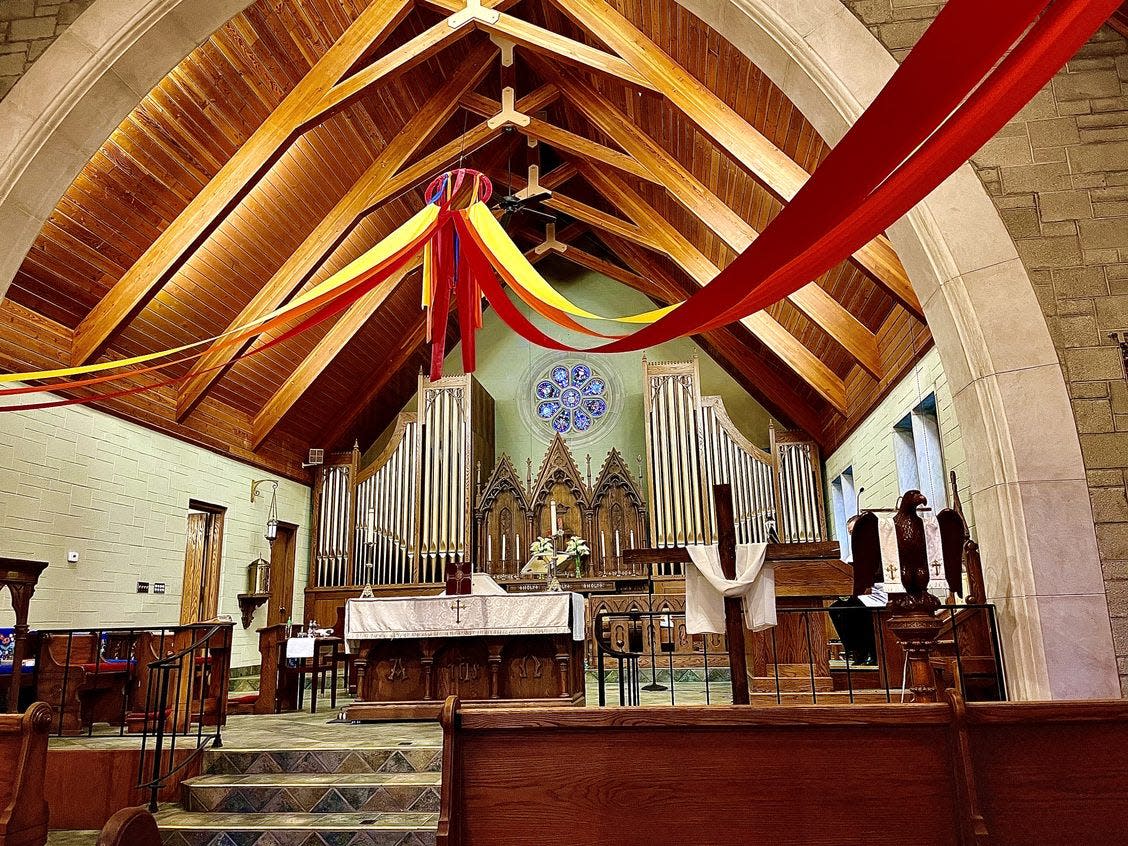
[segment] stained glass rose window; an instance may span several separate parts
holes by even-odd
[[[534,400],[536,416],[554,431],[561,434],[589,431],[608,411],[608,381],[585,362],[570,364],[554,364],[537,380],[534,390]]]

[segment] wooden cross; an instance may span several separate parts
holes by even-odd
[[[727,643],[734,705],[750,704],[745,643],[745,631],[741,599],[726,597],[724,601]],[[731,581],[736,579],[736,538],[732,490],[730,484],[718,484],[713,490],[718,549],[723,576]]]
[[[740,705],[750,704],[745,645],[745,632],[741,599],[725,597],[724,601],[727,643],[733,699],[733,704]],[[732,580],[736,579],[736,539],[732,491],[730,484],[715,485],[713,491],[717,531],[717,540],[722,573],[725,578]],[[621,550],[623,561],[632,568],[650,567],[655,564],[680,563],[686,566],[692,566],[692,561],[685,547],[670,547],[666,548],[638,548]]]

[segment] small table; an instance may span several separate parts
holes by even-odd
[[[280,670],[285,669],[288,658],[290,642],[313,640],[312,657],[297,658],[298,666],[292,670],[298,674],[297,710],[303,709],[304,677],[307,672],[311,674],[312,679],[311,694],[311,713],[316,713],[319,680],[323,680],[325,671],[330,670],[331,690],[331,707],[336,708],[337,668],[344,640],[335,636],[307,638],[291,638],[286,641],[286,646],[279,650],[280,662]]]

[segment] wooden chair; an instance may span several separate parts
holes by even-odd
[[[60,634],[41,632],[36,669],[36,697],[55,708],[54,722],[60,734],[77,735],[97,721],[120,726],[125,711],[132,666],[130,661],[103,657],[101,637],[95,632]]]
[[[42,846],[46,842],[48,826],[48,811],[44,790],[48,737],[52,722],[51,708],[43,702],[34,703],[24,714],[0,714],[0,843],[10,846]]]
[[[132,807],[120,810],[111,816],[103,828],[95,846],[161,846],[161,836],[153,815],[145,807]]]

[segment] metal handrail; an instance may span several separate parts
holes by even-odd
[[[195,672],[197,653],[210,652],[218,646],[230,649],[233,624],[229,622],[193,624],[185,629],[209,627],[190,644],[147,665],[149,671],[145,705],[137,789],[150,791],[149,809],[153,812],[157,810],[160,791],[171,777],[189,765],[207,749],[222,747],[222,727],[225,716],[220,708],[216,708],[214,732],[203,733],[208,687],[217,691],[221,700],[224,696],[228,683],[229,660],[222,663],[219,684],[208,678],[210,668],[206,659],[198,678]],[[196,748],[176,764],[176,742],[182,720],[179,681],[173,682],[174,673],[179,677],[185,672],[185,658],[189,659],[189,683],[184,716],[190,729],[182,734],[190,736],[191,713],[192,705],[197,703]],[[150,715],[155,722],[151,763],[151,777],[145,781],[146,755],[150,732]],[[170,688],[175,684],[179,686],[173,707],[169,706]],[[194,703],[192,684],[199,686],[198,702]],[[173,710],[171,732],[168,725],[169,710]],[[212,644],[216,635],[222,635],[219,644]],[[161,767],[167,755],[167,766]],[[160,648],[163,649],[163,631]],[[153,710],[154,697],[157,704]]]
[[[605,660],[609,658],[617,662],[619,671],[620,705],[640,705],[640,690],[665,690],[655,679],[648,688],[639,688],[640,660],[654,652],[655,619],[685,620],[684,610],[647,610],[602,611],[594,618],[593,633],[596,644],[599,702],[601,706],[606,704],[606,677]],[[986,613],[998,695],[1005,701],[1007,694],[1005,672],[994,604],[986,603],[944,604],[937,610],[938,614],[945,613],[953,628],[946,643],[952,644],[957,673],[962,687],[966,688],[963,661],[967,658],[960,646],[957,616],[962,611],[981,611]],[[703,659],[706,703],[710,702],[709,655],[707,636],[700,650],[678,650],[674,641],[662,650],[669,669],[670,701],[675,703],[676,671],[674,656],[698,655]],[[779,615],[801,614],[806,625],[812,701],[818,702],[814,680],[815,659],[810,637],[810,614],[829,614],[831,609],[825,606],[778,608]],[[889,702],[894,701],[889,679],[890,671],[883,638],[878,637],[875,644],[878,654],[878,665],[885,679],[884,687],[872,688],[877,693],[883,689]],[[847,654],[845,663],[847,690],[851,703],[857,693],[868,688],[855,687],[855,675],[869,671],[869,666],[852,665]],[[637,627],[637,638],[632,638],[629,630],[626,641],[616,644],[609,641],[613,619]],[[775,669],[776,702],[783,703],[783,694],[779,672],[776,633],[774,627],[769,634]],[[645,628],[651,629],[651,643],[648,649],[643,636]],[[651,654],[651,676],[658,664]]]

